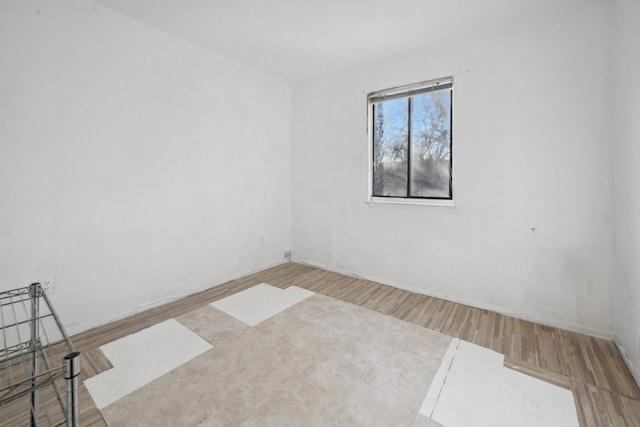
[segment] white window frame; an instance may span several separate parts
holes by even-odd
[[[369,93],[367,96],[367,117],[368,169],[368,188],[367,201],[368,203],[442,206],[449,207],[455,207],[455,192],[453,162],[453,113],[454,81],[453,77],[446,77],[382,90]],[[373,146],[374,142],[373,125],[373,108],[374,100],[389,98],[410,96],[432,88],[446,85],[451,85],[452,96],[451,111],[451,199],[400,197],[378,197],[373,195]]]

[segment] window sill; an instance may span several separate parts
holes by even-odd
[[[370,197],[367,201],[368,204],[388,204],[411,205],[435,206],[446,207],[455,207],[455,200],[431,199],[411,199],[397,198],[375,197]]]

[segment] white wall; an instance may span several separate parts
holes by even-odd
[[[614,101],[613,106],[614,116],[615,146],[614,171],[615,211],[614,233],[615,239],[615,255],[614,260],[615,282],[613,306],[613,329],[618,341],[622,346],[628,362],[633,368],[636,379],[640,384],[640,188],[640,56],[638,52],[638,43],[640,39],[640,2],[629,0],[619,0],[614,3],[614,10],[612,23],[614,32],[613,44],[614,66],[613,80],[614,84]]]
[[[106,322],[176,296],[185,295],[282,260],[289,243],[289,167],[291,100],[290,86],[247,67],[201,49],[89,1],[79,0],[12,0],[0,2],[0,242],[0,289],[12,289],[42,278],[55,277],[57,289],[52,299],[71,333]]]
[[[609,77],[609,8],[605,2],[586,2],[577,10],[552,10],[541,16],[530,16],[368,65],[299,84],[294,89],[292,152],[292,251],[295,260],[364,276],[405,288],[572,329],[611,336],[612,218]],[[454,140],[455,208],[367,204],[367,92],[451,75],[455,78],[454,111]],[[536,225],[541,238],[528,237],[528,226]]]
[[[632,43],[640,38],[631,18],[639,13],[631,1],[620,0],[614,19],[616,158],[611,157],[609,6],[604,2],[585,3],[579,10],[559,11],[500,25],[392,58],[299,84],[295,90],[292,122],[290,86],[86,0],[9,0],[0,4],[0,290],[51,277],[56,279],[55,305],[72,333],[205,288],[281,260],[291,238],[294,259],[559,326],[605,335],[611,331],[612,227],[614,221],[611,188],[616,188],[614,331],[639,368],[639,270],[637,263],[640,241],[640,187],[636,185],[638,125],[638,59]],[[448,75],[455,76],[454,158],[456,208],[366,204],[367,176],[366,97],[367,92]],[[528,226],[536,225],[541,238],[528,237]],[[288,130],[293,122],[293,145]]]

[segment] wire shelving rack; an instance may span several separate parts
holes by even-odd
[[[80,353],[75,351],[60,321],[40,283],[35,283],[26,287],[0,292],[0,339],[3,343],[0,347],[0,426],[59,426],[78,427],[78,382],[80,371]]]

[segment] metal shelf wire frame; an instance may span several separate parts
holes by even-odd
[[[0,339],[3,343],[0,347],[0,426],[62,426],[75,427],[79,426],[78,415],[78,383],[80,371],[80,353],[75,351],[49,299],[42,289],[40,283],[34,283],[26,287],[0,292]]]

